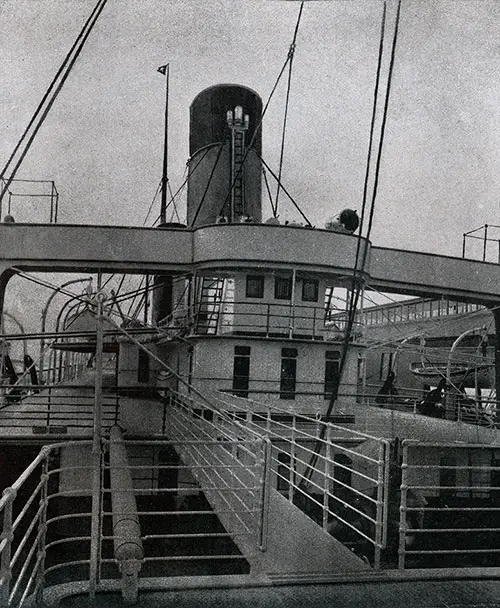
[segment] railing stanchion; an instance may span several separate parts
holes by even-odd
[[[289,489],[289,499],[292,504],[294,499],[295,483],[295,474],[296,452],[297,454],[296,445],[296,435],[297,431],[296,422],[296,417],[294,414],[292,417],[292,430],[290,450],[290,454]]]
[[[404,570],[405,566],[405,554],[406,532],[407,525],[406,520],[407,504],[408,482],[408,446],[403,440],[402,445],[403,449],[401,469],[401,485],[400,498],[401,502],[400,507],[399,534],[398,561],[398,570]]]
[[[5,606],[9,606],[10,584],[12,575],[10,566],[12,549],[13,534],[13,530],[12,526],[13,522],[13,503],[17,493],[14,488],[8,487],[3,492],[3,496],[7,497],[7,501],[4,510],[2,536],[1,539],[6,541],[1,554],[0,567],[0,605]]]
[[[260,537],[260,551],[267,551],[269,517],[270,495],[271,473],[271,469],[272,445],[271,440],[268,438],[262,442],[262,450],[264,458],[262,471],[261,492],[261,502]]]
[[[103,356],[103,307],[104,295],[101,291],[97,293],[96,300],[96,336],[95,359],[95,377],[94,400],[92,459],[93,474],[92,487],[91,541],[90,554],[90,569],[89,592],[90,597],[94,600],[99,579],[99,570],[100,520],[101,498],[102,431],[102,378]]]
[[[46,539],[47,525],[48,492],[49,470],[49,456],[51,451],[49,446],[45,446],[42,449],[45,457],[42,463],[42,470],[41,479],[42,483],[40,499],[41,512],[39,522],[38,549],[38,567],[36,587],[36,606],[43,606],[43,593],[45,578]]]
[[[323,494],[323,519],[322,526],[325,531],[327,529],[329,517],[329,497],[331,473],[330,467],[331,459],[331,427],[326,423],[325,442],[324,476]]]
[[[385,441],[383,442],[384,448],[385,465],[384,472],[384,482],[383,505],[383,524],[382,547],[387,548],[388,534],[389,512],[389,499],[390,477],[390,446],[389,442]]]
[[[49,430],[50,424],[51,411],[52,399],[52,387],[49,387],[48,390],[47,411],[47,415],[46,422],[47,430]]]
[[[380,442],[378,454],[377,473],[377,490],[376,507],[375,530],[374,563],[375,570],[380,570],[381,552],[384,542],[384,515],[387,510],[384,505],[387,503],[388,485],[388,481],[386,473],[386,464],[389,460],[389,455],[384,442]]]

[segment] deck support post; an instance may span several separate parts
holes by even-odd
[[[89,595],[91,599],[95,599],[96,590],[99,584],[100,570],[101,516],[102,498],[101,494],[102,486],[101,482],[102,476],[101,468],[102,460],[102,386],[103,342],[103,324],[102,319],[105,296],[102,292],[98,292],[96,298],[96,329],[95,374],[94,402],[93,423],[92,464],[93,477],[92,482],[91,542],[90,555]],[[101,284],[101,276],[99,273],[98,282],[99,289]]]
[[[496,394],[495,398],[497,402],[500,398],[500,309],[498,305],[490,307],[495,323],[495,341],[494,345],[495,377],[495,386]]]

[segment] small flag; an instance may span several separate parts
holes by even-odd
[[[157,71],[161,73],[163,75],[165,75],[169,64],[166,64],[166,65],[159,67]]]

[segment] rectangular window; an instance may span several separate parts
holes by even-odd
[[[292,292],[292,277],[287,278],[281,277],[275,277],[275,291],[274,295],[275,299],[284,300],[290,300]]]
[[[334,458],[333,481],[333,487],[334,493],[338,496],[347,495],[352,484],[352,460],[344,454],[335,454]]]
[[[139,383],[149,383],[150,373],[149,358],[148,354],[141,349],[139,349],[138,354],[138,359],[137,378]]]
[[[499,488],[490,490],[490,497],[493,501],[498,502],[500,497],[500,459],[492,457],[491,464],[492,469],[490,472],[490,479],[489,486],[493,488]]]
[[[233,378],[233,383],[232,390],[233,394],[244,398],[248,397],[250,363],[250,347],[242,346],[235,346],[234,351]]]
[[[246,280],[246,298],[264,298],[264,275],[247,275]]]
[[[280,399],[295,399],[296,381],[297,355],[297,349],[289,348],[283,348],[281,352],[281,365],[280,388]]]
[[[440,458],[439,481],[439,487],[440,485],[439,494],[441,498],[450,498],[454,496],[456,492],[457,478],[457,461],[455,457],[450,456]]]
[[[330,399],[331,396],[334,389],[337,385],[339,380],[340,358],[340,351],[326,351],[325,356],[325,364],[324,387],[324,399]]]
[[[277,491],[284,493],[288,493],[290,484],[291,466],[291,458],[289,454],[283,452],[279,452],[278,455],[277,483]]]
[[[318,302],[319,280],[303,280],[302,285],[302,301],[311,302]]]
[[[388,376],[389,371],[391,371],[393,362],[394,353],[382,353],[380,363],[379,380],[385,381]]]

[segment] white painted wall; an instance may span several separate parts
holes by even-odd
[[[215,339],[201,341],[194,346],[193,383],[198,389],[232,390],[234,351],[235,345],[251,347],[249,395],[252,399],[257,399],[266,393],[279,392],[280,388],[281,360],[281,348],[296,348],[298,352],[297,361],[296,393],[320,392],[324,391],[325,354],[327,350],[341,350],[341,345],[292,341],[266,340],[243,338],[239,339]],[[340,393],[352,393],[356,391],[357,377],[357,348],[351,348]],[[295,401],[311,401],[318,402],[318,396],[297,395]],[[294,400],[280,400],[285,405]]]

